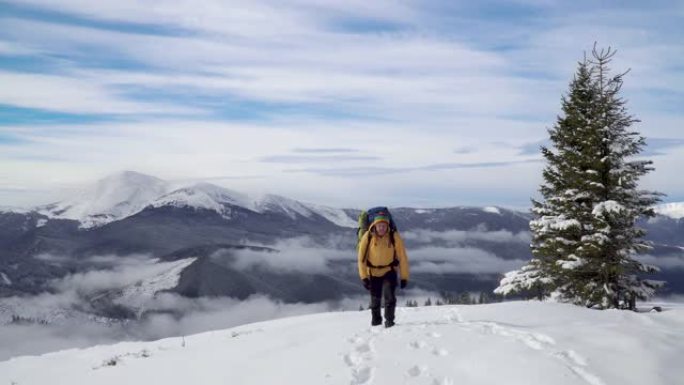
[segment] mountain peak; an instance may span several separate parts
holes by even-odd
[[[134,171],[125,170],[107,176],[81,191],[72,198],[50,205],[38,207],[35,211],[53,218],[78,220],[81,228],[93,228],[134,215],[148,207],[161,207],[165,206],[182,207],[215,211],[228,219],[232,217],[232,206],[237,206],[261,214],[268,212],[284,215],[294,220],[301,217],[310,218],[317,215],[339,226],[354,227],[355,223],[343,210],[334,208],[303,203],[293,199],[273,194],[266,194],[257,198],[216,185],[205,182],[179,186],[155,177]]]
[[[162,180],[154,176],[149,175],[134,171],[128,170],[124,170],[106,176],[98,181],[99,182],[125,181],[130,182],[148,182],[152,181],[157,182]]]
[[[98,226],[133,215],[143,209],[152,200],[165,193],[170,189],[168,183],[158,178],[132,171],[123,171],[108,176],[99,180],[94,184],[83,189],[72,198],[58,203],[38,208],[39,212],[54,218],[79,220],[82,228],[89,228]]]

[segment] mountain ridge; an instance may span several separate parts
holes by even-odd
[[[65,219],[79,221],[79,228],[88,229],[103,226],[109,223],[121,220],[139,213],[149,207],[157,208],[166,206],[183,207],[212,210],[230,220],[232,211],[226,206],[237,206],[257,213],[280,212],[295,220],[299,216],[309,217],[317,212],[337,225],[353,228],[354,221],[348,217],[343,209],[305,203],[274,194],[266,194],[260,197],[252,198],[245,194],[206,182],[200,182],[189,184],[181,184],[168,182],[156,177],[132,171],[123,171],[108,176],[81,190],[72,198],[26,210],[34,211],[51,219]]]

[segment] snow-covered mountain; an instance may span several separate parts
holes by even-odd
[[[669,217],[673,219],[679,219],[684,218],[684,202],[675,202],[673,203],[667,203],[659,205],[655,207],[655,212],[660,215]]]
[[[268,194],[261,197],[254,197],[209,183],[201,183],[182,185],[165,181],[155,177],[131,171],[125,171],[107,177],[98,181],[92,186],[85,188],[72,198],[48,205],[37,207],[35,211],[50,218],[77,220],[81,228],[90,229],[127,218],[140,212],[148,207],[169,207],[199,209],[214,211],[226,219],[232,219],[236,207],[262,214],[267,213],[283,214],[294,220],[299,216],[308,218],[318,215],[339,226],[346,227],[353,227],[357,224],[341,209],[304,203],[277,195]]]
[[[660,313],[638,313],[619,311],[599,311],[563,304],[531,302],[510,302],[487,305],[398,308],[397,325],[390,329],[368,326],[370,317],[367,311],[323,313],[249,324],[230,329],[150,342],[127,342],[114,345],[68,350],[32,357],[18,357],[0,363],[0,383],[28,385],[59,384],[139,384],[158,383],[167,385],[204,384],[259,384],[294,383],[302,385],[335,384],[422,384],[438,385],[475,384],[644,385],[677,385],[684,376],[684,367],[680,363],[684,348],[680,338],[684,325],[684,309],[676,307]]]
[[[183,208],[203,209],[217,212],[226,219],[231,219],[231,211],[230,207],[242,207],[254,211],[255,203],[245,195],[231,190],[207,183],[200,183],[193,185],[180,188],[158,197],[149,203],[149,206],[157,208],[167,206]]]
[[[356,227],[357,210],[346,210],[310,204],[275,195],[250,196],[208,183],[199,183],[182,186],[133,172],[125,172],[104,179],[75,198],[42,208],[40,212],[0,212],[0,297],[23,296],[54,290],[53,282],[75,274],[85,274],[102,268],[91,262],[92,257],[141,255],[167,262],[185,260],[194,262],[180,265],[178,280],[165,290],[190,298],[224,296],[243,300],[253,295],[263,295],[289,303],[314,303],[359,294],[358,276],[353,266],[356,237],[350,228]],[[392,213],[404,237],[412,263],[412,283],[417,289],[437,292],[490,291],[499,283],[500,274],[518,267],[531,257],[529,246],[529,214],[499,207],[453,207],[449,208],[392,208]],[[667,281],[665,293],[683,293],[684,221],[661,215],[641,223],[656,246],[645,258],[663,269],[655,279]],[[93,314],[134,319],[141,309],[134,300],[121,300],[128,289],[119,287],[101,297],[94,291],[96,303],[91,303]]]
[[[153,200],[166,193],[170,187],[168,183],[158,178],[130,171],[125,171],[107,177],[98,181],[92,186],[83,189],[72,198],[59,202],[36,208],[38,212],[51,218],[76,220],[80,222],[82,228],[92,228],[125,218],[140,211],[150,204]]]

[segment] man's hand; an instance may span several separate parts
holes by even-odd
[[[368,278],[364,278],[362,282],[363,282],[363,285],[366,290],[370,290],[370,279]]]
[[[408,283],[408,281],[404,279],[402,279],[400,283],[400,285],[401,289],[407,288],[406,287]]]

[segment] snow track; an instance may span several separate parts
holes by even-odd
[[[151,342],[135,342],[58,352],[38,357],[19,357],[0,363],[0,384],[82,384],[105,385],[158,383],[168,385],[199,383],[205,385],[294,383],[302,385],[343,385],[400,384],[423,385],[485,384],[528,385],[580,385],[631,384],[668,385],[681,382],[684,370],[679,364],[684,348],[678,340],[684,327],[684,310],[672,310],[657,314],[643,314],[589,310],[568,305],[531,303],[505,303],[479,306],[449,306],[397,309],[397,324],[394,328],[370,327],[370,312],[324,313],[252,324],[225,330]]]
[[[559,360],[573,373],[590,385],[605,385],[604,381],[596,375],[592,373],[586,368],[588,361],[573,350],[560,350],[556,349],[556,343],[553,338],[547,335],[539,333],[526,331],[503,325],[495,322],[481,321],[465,321],[458,310],[454,309],[446,316],[448,321],[453,323],[462,328],[484,334],[491,334],[513,339],[523,344],[531,349],[542,351],[546,354]]]
[[[558,361],[570,373],[588,385],[605,385],[604,381],[590,370],[586,359],[573,350],[558,349],[556,342],[553,338],[545,334],[533,332],[491,321],[466,321],[458,309],[452,309],[446,312],[441,319],[422,320],[416,319],[415,314],[405,309],[398,309],[401,316],[405,321],[390,329],[385,329],[380,326],[367,329],[348,338],[352,348],[343,358],[350,371],[351,385],[373,384],[376,372],[382,371],[382,363],[378,357],[398,355],[417,358],[425,357],[422,361],[417,359],[409,362],[403,376],[403,383],[428,383],[433,385],[452,384],[456,383],[455,379],[437,370],[431,370],[430,362],[450,355],[450,351],[445,345],[442,331],[452,333],[454,328],[465,332],[513,341],[522,345],[527,349],[540,353],[548,359]],[[410,340],[399,351],[392,349],[385,351],[384,346],[394,346],[396,341]],[[415,339],[416,335],[426,337]],[[380,351],[375,345],[381,346]]]

